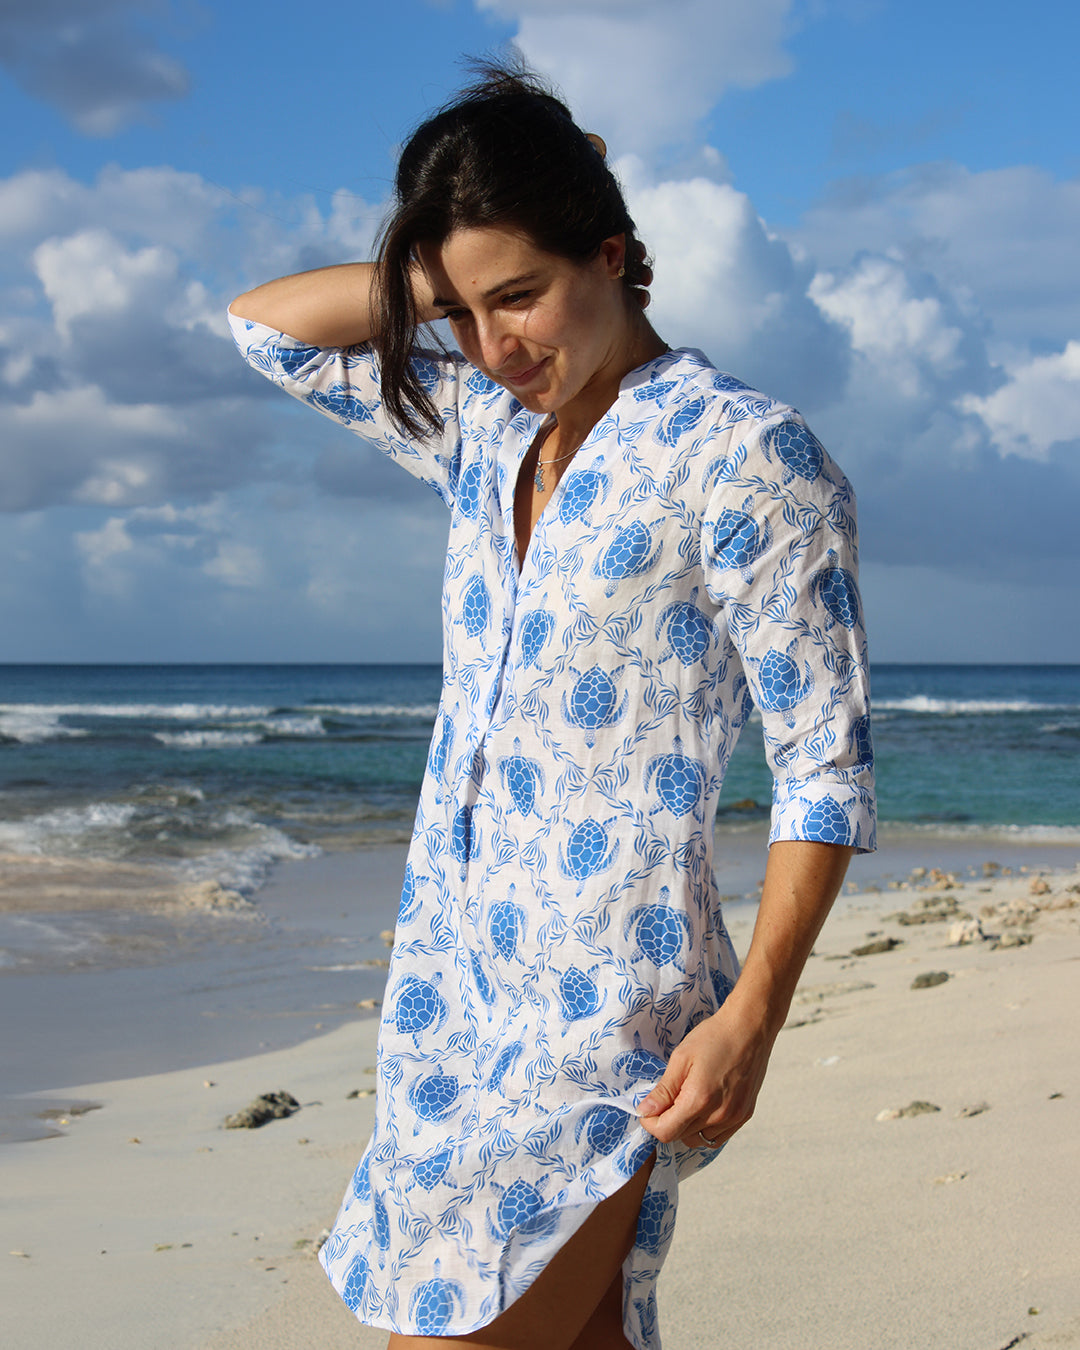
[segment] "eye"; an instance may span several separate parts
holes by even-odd
[[[520,291],[508,293],[502,297],[502,304],[505,306],[515,306],[527,300],[532,296],[533,292],[529,291]]]
[[[443,317],[453,323],[460,323],[469,317],[470,313],[467,309],[459,308],[454,309],[449,309],[444,313]]]

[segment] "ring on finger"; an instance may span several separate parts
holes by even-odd
[[[720,1147],[720,1141],[711,1139],[706,1136],[703,1131],[699,1130],[697,1133],[707,1147],[714,1148]]]

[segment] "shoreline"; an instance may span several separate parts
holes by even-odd
[[[1080,870],[951,878],[926,852],[927,873],[899,888],[847,893],[829,920],[807,966],[755,1116],[716,1165],[684,1186],[674,1246],[661,1280],[660,1313],[667,1350],[699,1350],[722,1324],[724,1344],[736,1350],[854,1350],[931,1343],[961,1350],[1002,1350],[1021,1336],[1025,1348],[1080,1346],[1080,1295],[1073,1270],[1080,1220],[1071,1199],[1080,1176],[1080,1073],[1067,1031],[1080,1014],[1080,889]],[[312,1252],[335,1211],[372,1123],[371,1083],[377,1023],[354,1016],[345,1026],[267,1053],[33,1095],[35,1103],[67,1096],[101,1105],[62,1126],[65,1135],[1,1148],[7,1245],[0,1281],[13,1344],[31,1344],[81,1325],[88,1345],[122,1350],[288,1350],[309,1342],[328,1350],[384,1348],[386,1333],[358,1327],[328,1286]],[[222,1129],[223,1118],[261,1092],[291,1091],[302,1109],[255,1131]],[[740,952],[749,940],[753,906],[732,906],[731,933]],[[989,936],[950,946],[954,927],[977,922]],[[915,1101],[939,1107],[916,1117],[878,1118]],[[913,990],[913,978],[936,971],[949,976],[939,984]],[[928,922],[901,922],[895,915],[938,914]],[[853,954],[884,938],[886,950]]]

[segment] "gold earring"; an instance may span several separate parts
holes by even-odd
[[[625,277],[625,266],[621,266],[617,275],[619,279]]]

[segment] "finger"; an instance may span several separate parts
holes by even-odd
[[[671,1108],[677,1098],[679,1087],[679,1082],[669,1069],[638,1107],[638,1114],[643,1120],[664,1114]]]

